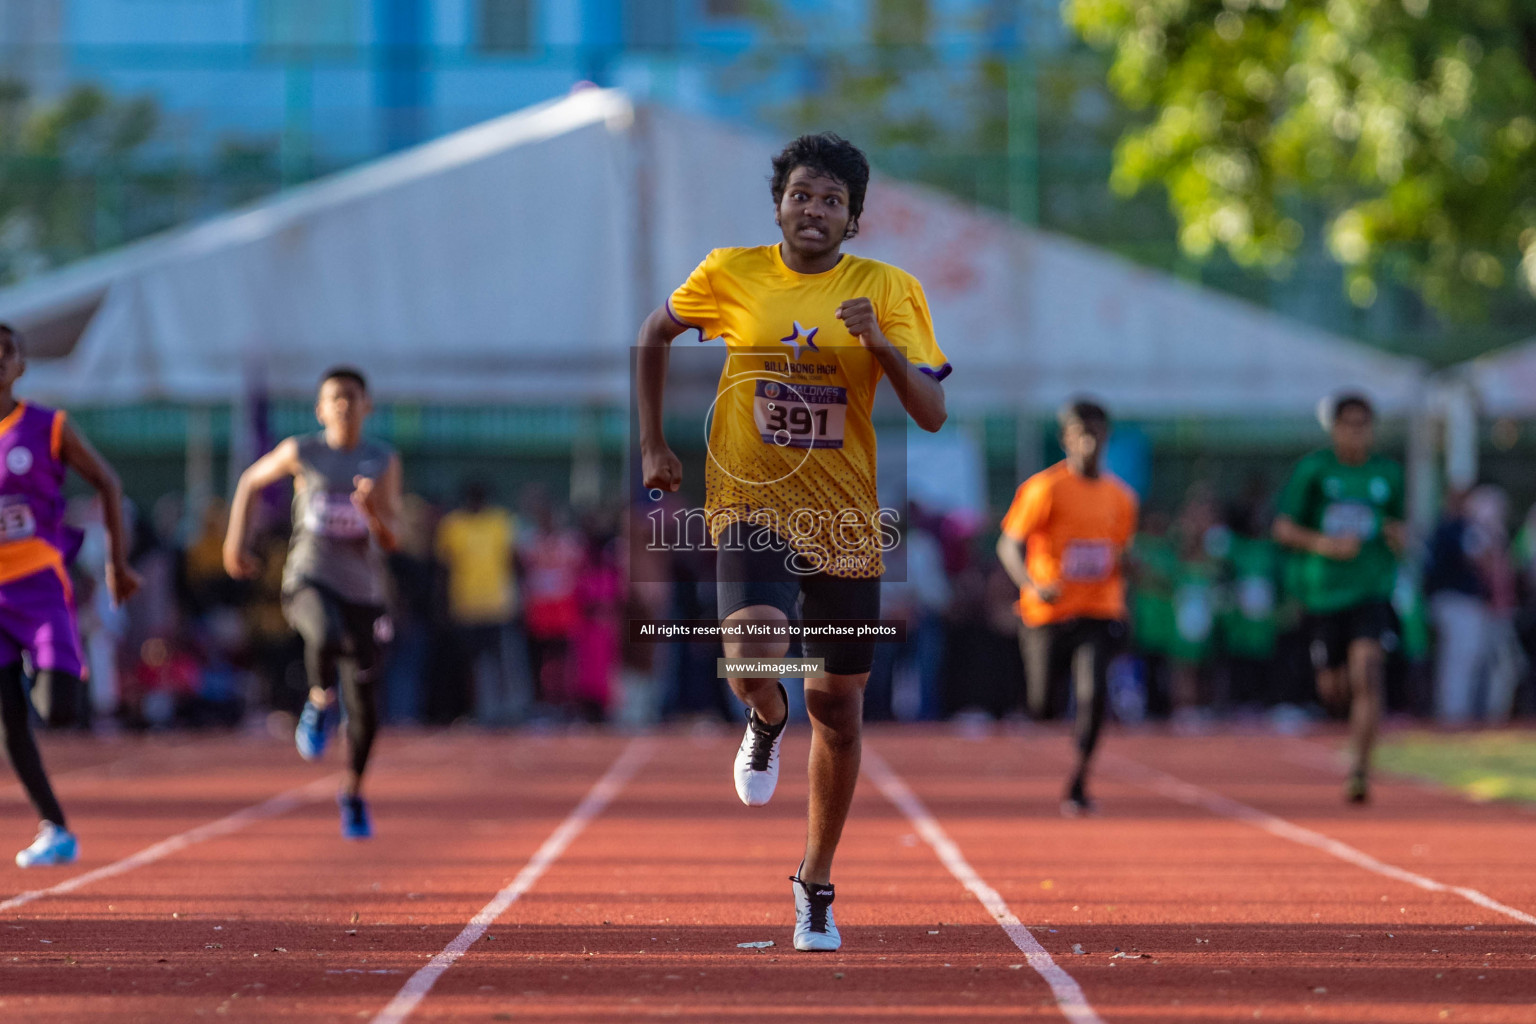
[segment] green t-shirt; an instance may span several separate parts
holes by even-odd
[[[1130,604],[1133,639],[1138,650],[1146,654],[1166,655],[1170,653],[1176,631],[1172,591],[1172,580],[1177,571],[1178,555],[1172,543],[1165,538],[1139,534],[1133,540],[1131,558],[1135,566]]]
[[[1408,661],[1421,664],[1428,658],[1430,649],[1430,626],[1424,600],[1420,592],[1406,573],[1400,573],[1393,600],[1394,607],[1397,612],[1401,629],[1402,652]]]
[[[1225,650],[1236,657],[1258,660],[1266,659],[1273,654],[1278,630],[1278,598],[1281,555],[1272,541],[1238,536],[1232,539],[1227,558],[1230,576],[1228,594],[1219,620]]]
[[[1174,578],[1172,596],[1175,630],[1170,654],[1176,661],[1196,665],[1204,662],[1212,653],[1218,609],[1221,565],[1213,558],[1180,558]]]
[[[1301,553],[1299,570],[1300,598],[1308,612],[1327,613],[1348,609],[1371,601],[1390,601],[1396,581],[1397,558],[1384,537],[1384,524],[1405,519],[1404,478],[1399,464],[1375,455],[1359,466],[1346,465],[1329,449],[1310,454],[1299,463],[1281,497],[1278,511],[1300,526],[1330,536],[1356,536],[1362,541],[1358,556],[1345,562],[1308,552]]]

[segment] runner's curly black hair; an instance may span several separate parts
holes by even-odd
[[[850,239],[857,234],[859,218],[862,212],[870,174],[869,163],[864,153],[847,140],[833,133],[806,134],[790,142],[772,161],[771,189],[775,207],[781,203],[789,176],[796,167],[804,167],[813,172],[835,179],[848,189],[849,224],[845,236]]]

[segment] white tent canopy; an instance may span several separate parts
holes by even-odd
[[[1408,414],[1418,406],[1425,366],[1315,329],[1219,293],[1158,273],[1067,238],[1031,229],[926,189],[877,177],[870,188],[859,236],[847,248],[907,268],[924,283],[941,345],[956,368],[945,387],[954,407],[1050,412],[1075,393],[1092,392],[1120,414],[1147,416],[1280,416],[1309,414],[1325,395],[1346,387],[1367,392],[1387,413]],[[711,245],[755,244],[774,234],[765,175],[773,148],[767,140],[690,122],[685,130],[657,133],[655,225],[664,286],[680,281]]]
[[[1478,479],[1480,456],[1479,416],[1525,418],[1536,417],[1536,337],[1496,352],[1473,359],[1444,371],[1435,378],[1430,402],[1434,416],[1443,424],[1447,482],[1455,488],[1471,487]]]
[[[450,402],[623,397],[628,376],[620,356],[636,328],[630,233],[633,203],[628,182],[630,103],[620,94],[593,91],[485,124],[226,216],[135,245],[0,293],[0,315],[27,329],[84,307],[100,305],[68,358],[34,365],[23,392],[72,404],[110,404],[156,399],[196,402],[228,402],[259,382],[274,394],[309,395],[324,368],[337,362],[362,365],[381,396]]]
[[[1487,415],[1499,417],[1536,417],[1536,337],[1494,353],[1474,359],[1454,369],[1451,374],[1471,389],[1478,410]]]
[[[0,293],[0,316],[45,339],[80,336],[65,358],[35,361],[23,393],[68,404],[230,400],[258,383],[274,394],[309,395],[323,366],[352,361],[368,369],[381,396],[432,402],[626,402],[630,349],[639,323],[712,247],[765,243],[777,239],[766,178],[776,141],[633,102],[621,92],[589,90],[467,130],[226,216],[95,258]],[[1366,390],[1389,413],[1407,413],[1420,401],[1422,367],[1061,238],[964,206],[927,189],[876,177],[852,251],[901,265],[924,282],[941,343],[956,369],[946,386],[954,409],[1044,412],[1075,392],[1093,392],[1121,414],[1142,416],[1288,416],[1309,413],[1322,395],[1345,386]]]

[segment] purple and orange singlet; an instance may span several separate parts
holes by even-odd
[[[60,457],[65,413],[21,402],[0,424],[0,585],[50,568],[63,575],[65,566],[79,548],[79,533],[65,526],[63,484],[67,469]]]
[[[65,413],[21,402],[0,424],[0,665],[8,665],[29,654],[34,671],[52,670],[83,678],[85,670],[73,609],[73,597],[65,566],[79,550],[81,534],[64,523],[63,483],[67,468],[61,457]]]

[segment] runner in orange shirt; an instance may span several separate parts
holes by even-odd
[[[1031,713],[1038,718],[1052,714],[1052,683],[1070,663],[1077,697],[1076,736],[1078,756],[1062,811],[1072,817],[1093,811],[1084,784],[1106,710],[1108,664],[1125,634],[1126,606],[1121,560],[1137,523],[1137,498],[1128,486],[1100,469],[1110,418],[1101,406],[1085,399],[1070,402],[1059,414],[1065,460],[1029,478],[1020,487],[1004,519],[996,553],[1020,591],[1021,639]]]

